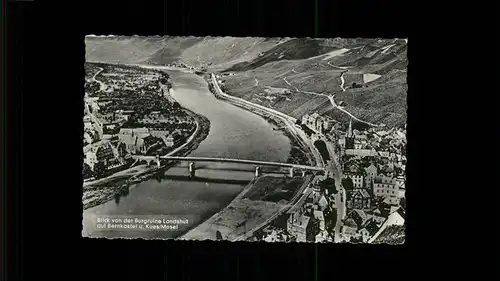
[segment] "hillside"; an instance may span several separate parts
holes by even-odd
[[[126,63],[168,64],[174,62],[181,62],[196,67],[206,67],[210,72],[232,73],[232,76],[223,77],[223,87],[228,94],[237,96],[275,109],[298,118],[307,113],[316,112],[332,116],[341,121],[348,121],[350,117],[338,109],[333,108],[327,96],[334,95],[337,104],[343,102],[346,110],[358,118],[371,123],[384,123],[392,126],[403,125],[406,121],[406,97],[407,41],[403,39],[387,39],[337,38],[327,39],[291,38],[189,37],[86,37],[87,60]]]
[[[280,38],[262,38],[214,37],[173,37],[169,36],[159,37],[143,37],[139,36],[127,37],[122,36],[104,37],[98,37],[88,36],[85,38],[86,50],[86,60],[118,63],[141,64],[155,64],[160,65],[169,64],[175,62],[180,62],[197,67],[209,67],[221,70],[237,63],[253,59],[263,52],[287,40]]]
[[[336,48],[330,46],[322,45],[320,40],[305,38],[295,38],[271,48],[250,62],[243,62],[235,65],[229,68],[228,71],[243,71],[255,69],[268,63],[280,60],[296,60],[305,59],[324,54],[330,51],[336,50]]]
[[[313,40],[288,40],[284,57],[276,57],[278,47],[268,50],[269,56],[261,57],[247,63],[236,65],[229,70],[235,71],[233,76],[223,77],[224,87],[228,93],[278,110],[300,119],[304,114],[315,112],[331,116],[340,121],[348,121],[350,117],[332,106],[327,96],[334,95],[336,103],[345,102],[344,109],[362,120],[377,124],[383,123],[390,126],[398,126],[406,123],[406,91],[407,46],[405,40],[393,39],[337,39]],[[313,46],[305,58],[301,57],[301,47],[308,44]],[[283,89],[280,93],[268,89]],[[291,44],[297,44],[299,48],[294,48]],[[288,94],[283,94],[283,90],[289,90]],[[344,84],[340,78],[342,71]],[[359,85],[355,89],[353,83]],[[347,72],[342,68],[348,68]]]

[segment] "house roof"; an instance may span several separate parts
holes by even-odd
[[[297,225],[301,227],[307,227],[308,224],[310,220],[310,217],[306,216],[301,214],[300,216],[293,221],[293,224]]]
[[[357,188],[359,189],[354,189],[350,191],[348,191],[348,197],[351,198],[359,194],[361,197],[365,198],[369,198],[371,197],[366,189],[361,189]]]
[[[349,219],[345,220],[344,225],[345,226],[356,228],[357,228],[358,225],[357,224],[354,220],[353,218],[347,218]]]
[[[364,229],[366,229],[371,236],[375,234],[379,229],[379,227],[376,222],[372,219],[369,219],[365,224],[363,228]]]
[[[326,200],[325,196],[321,196],[321,197],[318,202],[318,205],[321,207],[326,207],[328,205],[328,201]]]
[[[324,221],[324,215],[322,211],[318,210],[314,210],[313,214],[314,218],[320,220],[320,221]]]
[[[316,111],[315,113],[311,114],[310,117],[316,118],[320,116]]]
[[[372,162],[369,166],[364,168],[365,170],[366,171],[373,170],[377,171],[378,170],[376,166],[375,166]]]
[[[370,196],[367,190],[366,189],[362,189],[358,192],[360,192],[363,198],[370,198]]]
[[[373,242],[375,243],[386,242],[395,242],[404,241],[405,233],[405,229],[404,225],[389,225],[379,234]]]
[[[361,210],[355,209],[349,213],[347,217],[348,218],[346,221],[352,220],[355,224],[355,228],[356,227],[360,228],[366,221],[368,218],[365,212]]]

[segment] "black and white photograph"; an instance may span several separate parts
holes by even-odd
[[[333,243],[401,244],[405,242],[405,196],[408,40],[403,38],[309,38],[211,37],[86,35],[85,90],[82,133],[83,216],[82,236],[91,238],[130,239],[155,239]]]

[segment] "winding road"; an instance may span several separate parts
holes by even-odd
[[[306,91],[302,91],[297,88],[297,87],[292,85],[289,81],[287,81],[286,77],[283,77],[283,80],[286,84],[295,89],[295,91],[308,94],[322,96],[327,97],[330,101],[333,107],[336,108],[341,111],[348,115],[353,119],[357,121],[371,126],[378,127],[378,125],[362,120],[356,117],[352,114],[343,108],[337,105],[334,100],[334,96],[332,95],[327,95],[322,93],[318,93]],[[347,70],[342,72],[340,77],[341,81],[341,85],[340,86],[343,92],[344,91],[345,91],[344,85],[345,81],[343,77],[344,73],[348,71],[347,67],[340,67],[332,65],[328,63],[330,66],[345,69]]]
[[[99,69],[96,73],[91,79],[91,82],[96,82],[100,84],[100,90],[103,91],[106,89],[106,85],[101,81],[96,79],[96,76],[100,74],[104,69],[100,67],[98,67]]]

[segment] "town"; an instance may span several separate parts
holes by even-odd
[[[116,66],[108,64],[86,63],[85,101],[84,116],[84,138],[83,142],[84,156],[84,164],[83,175],[85,181],[93,181],[133,167],[145,166],[146,162],[142,160],[133,160],[131,156],[136,155],[165,155],[180,147],[195,132],[198,125],[194,117],[169,96],[171,86],[166,73],[158,71],[129,66]]]
[[[314,142],[326,163],[330,160],[326,146],[333,147],[341,166],[341,185],[346,193],[339,202],[336,196],[344,191],[336,189],[335,180],[331,177],[318,178],[309,184],[302,199],[284,215],[278,218],[271,224],[256,232],[250,240],[308,242],[336,242],[381,243],[399,244],[404,242],[405,230],[404,223],[406,203],[405,191],[406,145],[406,127],[389,129],[384,126],[366,128],[363,124],[357,124],[360,129],[354,129],[352,120],[348,124],[342,124],[327,116],[323,116],[317,113],[303,115],[302,120],[297,120],[297,124]],[[343,213],[340,217],[339,212]]]

